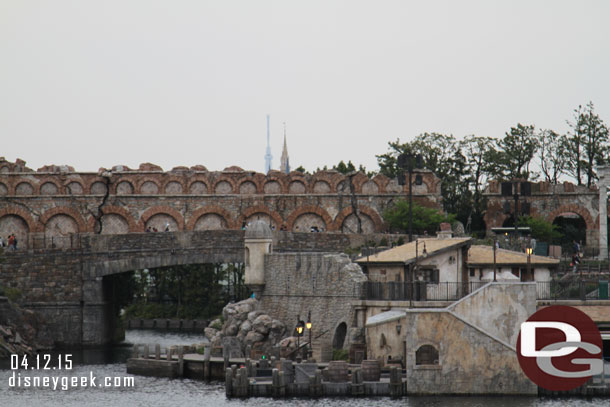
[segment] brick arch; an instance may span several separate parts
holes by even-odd
[[[275,222],[278,226],[278,229],[284,222],[284,221],[279,213],[269,210],[269,208],[263,205],[258,205],[250,207],[243,211],[243,212],[238,219],[236,223],[237,226],[240,226],[245,219],[254,214],[259,213],[264,213],[271,217]]]
[[[42,186],[48,183],[55,185],[58,194],[63,194],[63,192],[64,188],[54,180],[50,177],[45,177],[41,179],[39,184],[38,185],[34,190],[34,194],[37,195],[41,195],[41,192]]]
[[[99,182],[102,184],[104,184],[109,191],[109,193],[112,193],[113,185],[112,181],[111,183],[107,178],[101,177],[97,177],[99,178],[95,178],[83,186],[83,193],[84,195],[88,195],[92,194],[92,189],[93,185]]]
[[[238,187],[234,189],[235,193],[240,193],[240,189],[243,183],[249,182],[255,185],[256,190],[255,194],[259,194],[263,193],[263,184],[260,179],[258,179],[254,177],[241,177],[236,181],[234,185]]]
[[[199,175],[191,178],[189,178],[184,194],[188,195],[191,194],[190,189],[191,191],[191,186],[196,182],[200,182],[206,185],[207,190],[207,194],[212,194],[214,193],[213,188],[214,184],[210,181],[208,177]]]
[[[79,195],[83,195],[88,194],[88,192],[86,186],[81,181],[68,179],[69,180],[66,180],[63,186],[64,192],[65,190],[65,194],[70,195],[72,195],[69,190],[68,185],[75,183],[79,185],[80,185],[82,192],[83,193]]]
[[[564,213],[569,212],[577,214],[583,218],[586,224],[587,230],[593,230],[596,228],[596,224],[588,210],[582,207],[577,205],[570,204],[568,205],[563,205],[558,208],[554,210],[547,216],[547,220],[553,222],[560,214]]]
[[[134,186],[134,194],[142,194],[141,187],[142,189],[143,184],[147,182],[151,182],[155,184],[156,185],[158,190],[158,194],[162,194],[162,190],[163,191],[159,182],[156,178],[148,176],[146,176],[142,178],[137,180],[137,186]],[[133,181],[132,184],[133,186]]]
[[[28,227],[30,234],[39,230],[39,224],[31,217],[29,213],[22,209],[17,207],[7,207],[0,210],[0,218],[11,215],[20,217],[25,221]]]
[[[122,183],[122,182],[126,182],[130,184],[131,185],[133,190],[133,194],[138,194],[139,189],[137,186],[137,182],[131,177],[122,177],[110,184],[111,189],[111,193],[118,196],[117,191],[118,185]]]
[[[142,232],[143,230],[138,222],[136,222],[130,212],[123,207],[111,205],[107,206],[103,206],[102,209],[104,215],[110,214],[114,214],[122,216],[126,220],[128,224],[129,232]],[[94,217],[90,217],[88,221],[88,231],[95,232],[95,223],[96,221]]]
[[[194,230],[194,226],[200,217],[207,214],[215,214],[221,216],[227,223],[228,228],[232,229],[236,228],[236,224],[233,219],[229,211],[219,206],[214,205],[210,205],[198,209],[193,212],[189,218],[185,230],[190,231]]]
[[[276,182],[280,185],[280,193],[283,194],[287,194],[288,192],[288,185],[286,181],[285,177],[282,177],[274,175],[272,175],[265,177],[265,178],[261,184],[262,184],[261,193],[264,193],[264,187],[267,183],[275,181]],[[306,182],[302,182],[305,184],[306,186]]]
[[[175,182],[179,183],[182,187],[182,195],[188,194],[189,189],[188,188],[185,184],[185,182],[184,178],[174,176],[170,176],[163,182],[162,183],[160,188],[159,191],[160,194],[167,194],[166,189],[169,183],[174,182]],[[198,181],[195,179],[192,182]],[[190,181],[188,185],[190,188]],[[207,187],[207,182],[206,185]]]
[[[308,205],[299,208],[292,212],[287,218],[285,223],[287,228],[287,230],[291,231],[293,227],[295,220],[300,216],[304,214],[310,213],[318,215],[322,218],[326,225],[326,231],[334,231],[334,225],[332,219],[327,211],[317,206]]]
[[[71,217],[77,224],[79,233],[87,232],[87,225],[85,221],[79,212],[72,208],[68,207],[55,207],[48,210],[43,214],[39,217],[40,225],[40,232],[44,232],[44,226],[53,216],[61,214]]]
[[[379,232],[385,229],[385,226],[383,220],[375,210],[369,207],[364,206],[358,208],[360,212],[368,216],[373,222],[375,226],[375,231]],[[335,218],[332,230],[340,231],[344,221],[348,216],[354,213],[354,209],[350,206],[343,209]]]
[[[336,188],[338,183],[344,179],[341,179],[336,182],[334,182],[332,175],[326,172],[319,172],[314,174],[310,181],[308,185],[306,183],[307,192],[312,193],[315,185],[317,181],[324,181],[329,185],[330,189],[329,193],[332,194],[336,193]]]
[[[390,180],[388,177],[382,174],[377,175],[370,179],[377,184],[379,188],[379,193],[386,193],[387,191],[386,187]]]
[[[165,214],[171,216],[176,222],[180,231],[184,230],[184,219],[182,215],[176,210],[168,206],[156,206],[148,209],[142,214],[138,223],[138,227],[141,232],[145,229],[146,222],[153,216],[159,214]]]
[[[361,172],[356,173],[352,178],[352,183],[354,186],[354,191],[357,193],[361,193],[361,189],[363,184],[369,180],[369,179],[366,175]],[[349,178],[350,177],[346,176],[343,178],[338,180],[335,185],[335,189],[338,194],[338,185],[343,181],[349,182]]]
[[[32,189],[32,196],[38,194],[38,192],[39,188],[34,185],[30,182],[25,180],[19,179],[14,183],[12,190],[12,195],[17,195],[17,187],[22,184],[28,184]]]
[[[236,188],[236,184],[233,179],[232,179],[228,177],[220,177],[213,185],[213,190],[209,193],[216,194],[216,189],[218,184],[224,181],[228,182],[231,185],[232,191],[231,193],[238,193],[238,191]]]

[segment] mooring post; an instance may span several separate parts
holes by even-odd
[[[392,367],[390,371],[390,396],[393,398],[398,398],[402,397],[402,370],[397,367]]]
[[[179,377],[183,377],[184,375],[184,354],[183,349],[181,346],[179,349],[178,359],[179,365],[179,373],[178,371]]]
[[[224,367],[225,369],[229,367],[229,359],[230,361],[229,355],[227,350],[223,347],[223,355]]]
[[[279,370],[276,368],[272,370],[272,396],[275,397],[279,397]]]
[[[160,360],[161,351],[160,344],[155,344],[155,358],[156,360]]]
[[[244,367],[243,367],[239,369],[239,376],[240,392],[240,396],[246,398],[244,397],[248,397],[249,389],[249,380],[246,368]]]
[[[167,361],[171,361],[172,359],[172,351],[171,347],[167,347],[166,350],[166,359]]]
[[[226,396],[227,398],[231,398],[233,396],[232,387],[233,374],[231,368],[227,368],[226,370],[225,368],[225,384]]]
[[[132,353],[132,358],[139,358],[140,354],[139,353],[139,346],[140,345],[136,344],[133,346]]]
[[[278,375],[279,385],[279,397],[285,397],[286,395],[286,386],[285,375],[283,371],[280,371]]]
[[[360,368],[357,368],[353,370],[352,375],[352,381],[351,390],[352,396],[360,396],[364,394],[362,375],[362,372]]]
[[[144,359],[148,359],[150,355],[149,351],[149,347],[148,345],[144,345],[143,350],[143,357]]]
[[[211,372],[210,370],[210,366],[211,348],[207,345],[204,350],[204,381],[210,381]]]

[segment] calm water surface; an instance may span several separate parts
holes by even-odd
[[[186,379],[174,380],[126,375],[124,362],[131,352],[128,346],[109,349],[78,351],[63,351],[73,354],[74,366],[72,370],[54,370],[10,371],[10,364],[5,363],[0,366],[0,406],[21,407],[54,406],[77,407],[85,406],[90,407],[135,406],[158,407],[168,406],[177,407],[204,406],[221,407],[225,406],[236,407],[268,406],[273,407],[299,407],[303,406],[338,407],[389,406],[418,407],[464,406],[469,407],[514,407],[521,406],[544,407],[577,406],[610,406],[610,399],[548,399],[509,397],[504,398],[474,397],[413,397],[394,400],[387,398],[341,399],[291,399],[279,400],[259,398],[247,400],[226,400],[223,383],[210,384]],[[24,376],[49,376],[51,381],[55,377],[60,389],[63,377],[86,377],[95,376],[98,387],[74,388],[67,390],[42,388],[8,387],[11,376],[20,374]],[[151,344],[160,343],[162,347],[175,344],[187,344],[203,342],[203,337],[189,334],[161,333],[150,331],[128,331],[126,341],[133,343]],[[104,388],[100,387],[105,377],[115,378],[134,377],[135,387]]]

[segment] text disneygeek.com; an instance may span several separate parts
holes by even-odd
[[[14,371],[12,375],[9,379],[9,388],[46,388],[54,390],[60,390],[64,391],[75,388],[111,388],[134,387],[135,383],[134,377],[119,377],[121,376],[97,378],[91,371],[88,376],[31,376],[23,375]]]

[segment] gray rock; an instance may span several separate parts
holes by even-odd
[[[223,329],[223,334],[224,332],[225,336],[236,336],[239,330],[239,326],[236,322],[232,322],[226,329]]]
[[[268,334],[268,333],[271,328],[273,320],[269,315],[264,314],[257,317],[252,324],[254,330],[259,333],[264,335]]]
[[[229,357],[236,358],[243,358],[244,354],[242,348],[242,344],[237,338],[233,337],[223,337],[222,340],[223,351],[226,355],[228,351]]]
[[[259,316],[265,313],[261,311],[253,311],[248,314],[248,319],[249,321],[253,321]]]
[[[204,329],[204,333],[207,338],[211,341],[219,332],[218,330],[210,327],[208,327]]]
[[[246,336],[245,340],[247,344],[254,344],[254,343],[263,341],[265,338],[265,336],[255,331],[250,331]]]
[[[245,336],[248,332],[252,330],[252,324],[248,319],[241,324],[239,330],[241,335],[242,334]]]

